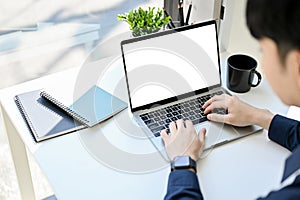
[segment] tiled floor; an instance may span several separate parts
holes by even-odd
[[[100,35],[104,38],[114,31],[121,24],[116,19],[116,15],[137,7],[141,5],[162,5],[162,1],[152,0],[130,1],[132,0],[103,0],[99,1],[95,0],[84,1],[76,0],[53,1],[43,0],[38,1],[32,0],[25,0],[29,3],[25,10],[33,10],[35,14],[35,20],[38,22],[74,22],[97,23],[101,24],[101,28]],[[67,60],[72,60],[72,62],[61,62],[55,58],[61,58],[61,55],[53,55],[54,60],[49,60],[47,65],[43,65],[39,62],[33,63],[28,62],[27,68],[17,63],[8,64],[4,65],[0,63],[0,89],[42,76],[71,67],[72,67],[79,62],[75,59],[71,59],[76,55],[80,54],[81,55],[80,59],[84,59],[88,52],[81,52],[81,48],[74,48],[73,50],[62,56]],[[20,196],[12,160],[6,135],[4,133],[2,124],[0,124],[0,200],[19,200]],[[53,194],[53,192],[45,177],[31,155],[28,155],[37,199],[42,199]],[[14,4],[18,3],[17,0],[8,1],[0,0],[1,5],[12,3]],[[0,15],[0,25],[5,20]]]

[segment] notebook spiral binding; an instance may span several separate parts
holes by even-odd
[[[27,113],[26,113],[24,108],[18,96],[15,96],[14,99],[16,104],[18,108],[21,113],[22,117],[24,118],[28,128],[32,136],[34,142],[37,142],[35,138],[36,137],[38,137],[37,133]]]
[[[40,96],[45,98],[57,106],[62,109],[76,120],[83,124],[87,125],[89,122],[90,121],[85,118],[79,115],[71,109],[63,104],[53,97],[44,91],[43,90],[40,94]]]

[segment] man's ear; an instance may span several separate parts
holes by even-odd
[[[298,85],[300,89],[300,50],[294,50],[294,64],[297,70],[298,80]]]
[[[287,67],[291,67],[292,68],[291,73],[293,73],[293,77],[295,78],[298,88],[300,89],[300,50],[293,50],[289,52],[287,56]]]

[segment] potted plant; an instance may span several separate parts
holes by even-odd
[[[152,7],[148,7],[148,9],[142,9],[140,6],[137,10],[133,10],[127,13],[118,15],[117,19],[128,23],[132,32],[133,37],[144,35],[158,31],[170,21],[170,17],[168,15],[167,17],[163,15],[163,9]]]

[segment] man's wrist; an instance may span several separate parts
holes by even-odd
[[[180,170],[189,170],[195,173],[197,173],[197,164],[195,160],[194,160],[189,156],[176,156],[171,162],[171,171]]]
[[[269,111],[270,110],[264,109],[258,109],[257,113],[253,115],[254,123],[255,124],[262,127],[267,130],[268,130],[272,120],[274,118],[274,114]]]

